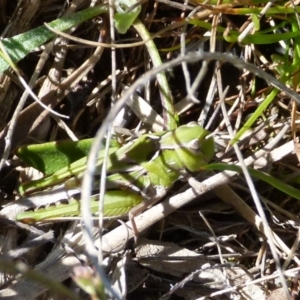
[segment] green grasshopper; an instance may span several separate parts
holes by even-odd
[[[106,183],[107,189],[104,199],[104,217],[113,217],[126,214],[144,200],[153,202],[163,197],[176,181],[180,179],[184,180],[193,172],[197,171],[211,160],[214,154],[214,142],[212,137],[207,137],[210,133],[195,123],[179,126],[176,130],[152,134],[145,134],[117,149],[113,147],[109,155],[107,170],[108,174]],[[52,220],[80,215],[79,187],[86,168],[87,156],[53,173],[40,179],[23,184],[20,188],[20,192],[25,195],[56,186],[60,189],[73,192],[67,204],[60,203],[53,207],[39,208],[35,211],[20,212],[16,217],[17,220],[29,223]],[[97,190],[102,167],[103,155],[97,161],[93,190]],[[98,207],[97,195],[94,195],[91,200],[91,213],[97,213]],[[42,195],[41,191],[35,195]]]

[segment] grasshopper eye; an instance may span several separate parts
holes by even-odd
[[[201,149],[201,144],[199,140],[200,139],[193,139],[195,140],[190,141],[188,145],[188,147],[191,151],[195,152],[199,152]]]

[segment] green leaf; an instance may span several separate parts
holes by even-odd
[[[272,102],[278,94],[279,90],[274,88],[268,95],[262,103],[257,107],[255,111],[251,116],[246,122],[243,126],[237,133],[234,137],[230,142],[231,145],[233,145],[240,140],[243,134],[248,130],[249,130],[254,123],[263,113]]]
[[[294,198],[298,200],[300,200],[300,190],[295,188],[272,176],[271,175],[258,170],[253,169],[248,167],[249,168],[247,168],[251,176],[252,176],[269,184],[275,188]],[[213,163],[215,164],[210,164],[202,167],[205,170],[213,170],[226,171],[224,170],[234,171],[239,173],[242,174],[243,172],[240,166],[221,163]]]
[[[124,35],[131,26],[141,11],[141,5],[138,6],[128,12],[125,11],[137,2],[135,1],[128,0],[125,0],[121,1],[117,1],[116,6],[117,12],[114,16],[115,26],[118,32]]]
[[[24,33],[15,36],[10,38],[3,39],[2,44],[4,45],[5,49],[11,60],[15,63],[19,61],[25,57],[29,53],[49,40],[55,36],[55,34],[44,26],[39,27]],[[69,29],[91,18],[103,13],[107,12],[107,6],[103,5],[92,7],[73,14],[69,16],[58,19],[49,23],[49,26],[55,29],[60,31],[64,31]],[[4,53],[0,52],[0,73],[2,73],[10,67],[10,66],[6,59]]]

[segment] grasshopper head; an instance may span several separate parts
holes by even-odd
[[[175,148],[178,157],[185,168],[192,172],[199,170],[201,166],[205,165],[213,158],[214,154],[214,142],[213,137],[206,138],[211,133],[204,129],[196,123],[191,123],[178,127],[174,132],[174,141],[177,145]]]

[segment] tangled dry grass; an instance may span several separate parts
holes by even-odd
[[[214,134],[216,149],[215,162],[233,163],[240,162],[271,175],[297,189],[299,182],[297,135],[297,103],[293,97],[298,90],[298,67],[297,63],[299,40],[295,36],[282,40],[278,35],[290,32],[297,33],[297,3],[282,2],[271,5],[265,16],[261,11],[270,4],[263,1],[231,1],[205,2],[193,1],[141,1],[142,7],[139,19],[125,34],[117,34],[108,13],[85,22],[68,32],[72,37],[97,42],[98,46],[77,42],[60,35],[29,54],[17,64],[20,74],[43,103],[69,118],[64,119],[54,115],[24,94],[24,86],[14,72],[9,70],[0,75],[0,149],[3,165],[1,172],[1,206],[17,204],[19,182],[34,178],[27,166],[14,156],[15,150],[24,145],[69,139],[76,140],[95,136],[113,106],[128,96],[128,89],[138,82],[138,88],[115,119],[113,125],[119,137],[126,140],[127,129],[135,133],[164,130],[169,127],[164,97],[173,99],[175,114],[168,113],[182,125],[195,120]],[[16,222],[2,211],[0,248],[1,288],[0,297],[4,299],[110,299],[114,296],[102,294],[101,286],[112,287],[125,299],[298,299],[298,277],[300,261],[297,250],[299,237],[299,200],[252,176],[252,187],[244,176],[231,171],[223,172],[204,171],[194,175],[202,184],[200,189],[191,188],[186,182],[177,182],[162,202],[136,217],[136,225],[141,233],[134,243],[130,229],[115,220],[105,223],[101,247],[96,223],[92,233],[98,250],[103,249],[103,266],[110,282],[99,278],[96,267],[90,260],[93,253],[86,245],[80,222],[65,222],[29,225]],[[58,0],[54,1],[0,1],[0,26],[3,37],[9,38],[66,15],[70,15],[89,6],[91,1],[78,0],[71,3]],[[161,93],[154,67],[163,67],[172,96]],[[149,51],[149,38],[143,35],[139,26],[144,26],[151,35],[162,62],[155,62]],[[237,150],[230,143],[231,139],[254,114],[257,118],[239,139]],[[257,114],[257,109],[266,100],[270,102],[263,111]],[[278,81],[270,79],[270,75],[282,82],[284,88],[276,89]],[[169,67],[181,56],[182,60],[173,68]],[[152,81],[142,81],[146,75],[152,76]],[[236,56],[221,56],[226,52]],[[275,54],[283,59],[277,61]],[[25,99],[23,107],[18,106]],[[203,51],[209,55],[202,57]]]

